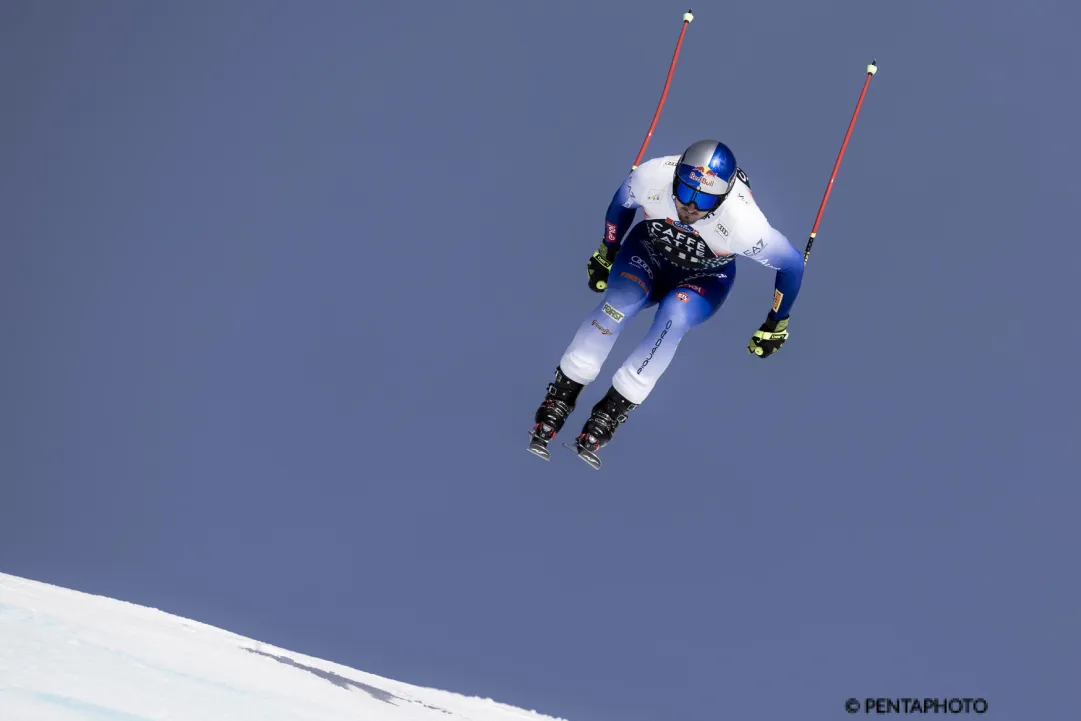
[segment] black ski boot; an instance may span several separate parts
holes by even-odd
[[[548,385],[546,397],[535,414],[535,424],[532,430],[528,450],[547,461],[551,456],[546,446],[562,428],[568,417],[573,412],[579,394],[584,385],[568,378],[563,374],[561,368],[557,367],[553,381]]]
[[[630,402],[611,386],[605,396],[593,407],[591,415],[584,425],[574,448],[580,458],[599,471],[602,462],[596,454],[599,449],[611,441],[616,428],[627,420],[629,412],[638,406]]]

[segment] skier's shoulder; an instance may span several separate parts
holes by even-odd
[[[793,268],[801,258],[785,235],[769,223],[764,214],[755,204],[737,204],[732,208],[736,211],[731,219],[730,246],[733,251],[775,270],[784,270]]]
[[[679,155],[671,155],[652,158],[638,165],[632,172],[631,177],[646,185],[666,181],[670,182],[674,175]]]
[[[665,156],[648,160],[638,165],[629,173],[624,182],[620,199],[625,208],[643,206],[649,203],[656,203],[669,194],[676,161],[679,156]]]
[[[738,170],[736,179],[731,190],[722,206],[722,215],[728,219],[731,226],[730,231],[741,237],[761,237],[771,227],[762,209],[758,206],[745,175],[742,170]]]
[[[786,237],[772,226],[763,211],[757,203],[745,173],[740,170],[730,192],[717,215],[715,226],[717,234],[723,237],[731,251],[753,259],[769,267],[777,267],[778,263],[788,263],[794,251]]]

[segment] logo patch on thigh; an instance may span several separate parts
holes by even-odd
[[[617,323],[622,322],[625,316],[626,315],[616,309],[607,302],[603,305],[603,312],[610,317]]]
[[[634,282],[638,285],[648,294],[649,292],[649,288],[644,281],[637,276],[633,274],[624,271],[620,273],[620,277],[629,279]]]

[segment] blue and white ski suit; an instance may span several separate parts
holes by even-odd
[[[619,250],[611,269],[604,298],[580,326],[559,364],[566,376],[584,385],[595,380],[625,324],[642,310],[660,304],[648,333],[616,372],[611,383],[631,403],[639,404],[644,401],[672,360],[682,337],[692,328],[708,320],[724,304],[735,278],[737,257],[745,257],[777,271],[771,316],[776,319],[788,318],[801,284],[804,267],[803,258],[782,233],[771,227],[752,196],[746,176],[739,170],[734,186],[718,210],[691,225],[680,223],[671,188],[679,155],[651,159],[632,170],[615,194],[606,215],[604,243]],[[644,218],[631,228],[639,208]]]

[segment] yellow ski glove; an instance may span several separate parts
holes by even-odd
[[[767,315],[767,319],[753,335],[748,346],[748,351],[761,358],[765,358],[776,352],[784,343],[789,335],[787,331],[788,319],[774,320]]]

